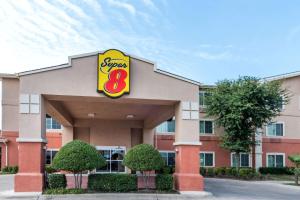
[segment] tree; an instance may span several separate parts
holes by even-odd
[[[75,188],[81,188],[82,182],[82,173],[87,170],[91,170],[102,167],[106,165],[106,161],[104,159],[97,151],[94,147],[82,141],[78,140],[75,140],[68,143],[61,148],[54,158],[53,163],[53,167],[58,170],[62,170],[72,172],[74,176]]]
[[[251,146],[255,145],[255,133],[257,128],[261,128],[271,122],[272,118],[280,114],[283,105],[287,104],[289,97],[287,91],[281,88],[281,83],[277,81],[264,82],[257,78],[253,77],[241,77],[236,80],[224,80],[217,83],[216,87],[210,90],[210,95],[207,96],[208,105],[206,110],[207,116],[214,117],[217,125],[224,127],[225,132],[222,138],[221,146],[235,153],[237,162],[237,169],[240,165],[240,153],[245,152],[250,152]]]
[[[288,157],[290,161],[294,163],[296,167],[294,170],[295,177],[295,181],[296,185],[299,185],[299,181],[300,169],[300,156],[299,154],[297,155],[292,155]]]
[[[123,164],[129,168],[130,169],[135,171],[139,171],[142,173],[144,184],[146,187],[147,190],[148,188],[148,181],[152,170],[160,170],[164,165],[164,161],[160,154],[152,145],[146,144],[139,144],[130,149],[124,158]]]

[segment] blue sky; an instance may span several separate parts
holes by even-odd
[[[0,49],[1,53],[0,66],[0,72],[12,73],[59,64],[67,62],[67,56],[90,52],[105,50],[111,48],[116,48],[128,53],[151,60],[157,63],[158,68],[196,80],[206,84],[212,84],[219,80],[236,78],[241,75],[248,75],[262,77],[300,70],[300,2],[295,0],[284,1],[274,0],[242,0],[205,0],[134,0],[130,1],[122,0],[99,0],[65,1],[53,0],[49,1],[37,0],[25,1],[3,0],[0,7]]]

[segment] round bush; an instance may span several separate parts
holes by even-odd
[[[60,150],[56,155],[53,161],[53,167],[58,170],[71,171],[69,172],[77,173],[82,172],[86,170],[91,170],[105,166],[106,162],[102,156],[100,156],[95,147],[92,146],[82,141],[78,140],[74,140],[74,141],[68,143],[60,149]]]
[[[164,161],[160,154],[159,153],[152,145],[146,144],[135,145],[132,149],[131,148],[125,156],[123,161],[124,165],[131,169],[132,170],[139,171],[143,171],[160,170],[164,165]]]
[[[67,185],[66,178],[65,174],[49,174],[48,177],[48,185],[50,189],[58,189],[58,188],[62,189],[66,188]]]

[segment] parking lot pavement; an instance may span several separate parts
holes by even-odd
[[[215,199],[220,200],[280,200],[300,200],[300,187],[288,185],[283,184],[278,182],[258,181],[244,181],[225,179],[205,178],[205,190],[212,193]]]

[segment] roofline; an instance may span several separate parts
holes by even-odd
[[[290,78],[298,76],[300,76],[300,71],[296,71],[294,72],[286,73],[278,75],[271,76],[263,78],[262,79],[262,80],[267,81],[272,81],[284,79]]]
[[[55,70],[65,68],[71,67],[71,60],[74,59],[81,58],[98,55],[99,54],[104,52],[106,51],[97,51],[95,52],[87,53],[70,56],[68,56],[68,63],[63,64],[59,65],[42,68],[26,71],[18,73],[15,76],[17,77],[29,75],[43,72]],[[132,58],[154,65],[154,71],[158,73],[172,77],[180,80],[194,84],[198,86],[202,85],[200,83],[200,82],[189,79],[182,76],[178,75],[159,69],[157,69],[156,64],[155,62],[130,54],[126,54],[128,55]]]
[[[19,77],[15,74],[1,73],[0,74],[0,78],[17,78]]]

